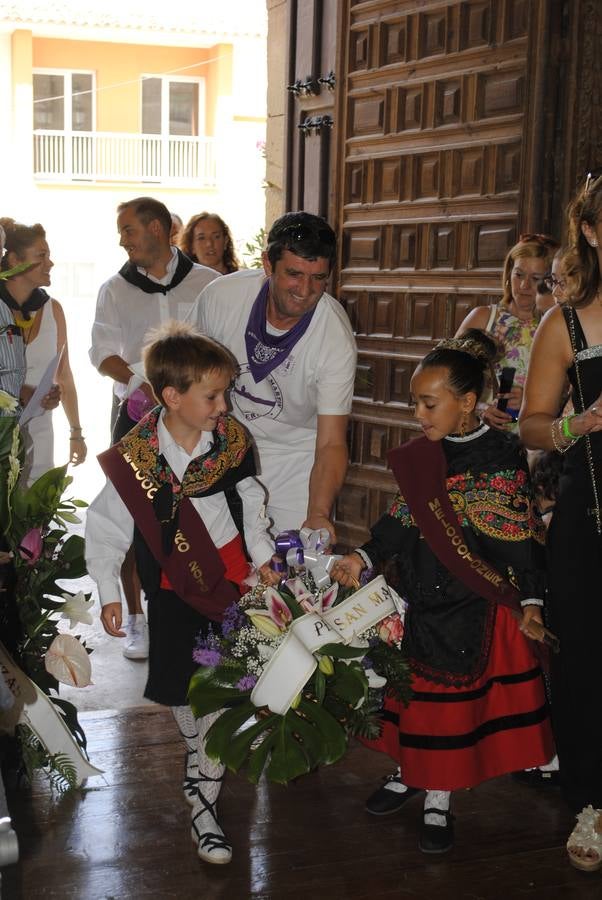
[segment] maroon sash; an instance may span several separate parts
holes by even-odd
[[[151,472],[143,471],[131,461],[129,454],[118,444],[98,456],[101,467],[114,486],[127,507],[155,559],[165,573],[175,593],[189,605],[203,615],[215,621],[221,621],[226,607],[240,598],[235,587],[224,578],[225,566],[203,522],[188,498],[182,497],[179,506],[179,527],[176,533],[171,554],[166,556],[162,551],[161,528],[151,504],[158,485]]]
[[[458,579],[477,595],[500,604],[522,615],[519,592],[493,567],[468,548],[462,530],[459,525],[446,488],[446,460],[440,442],[421,437],[408,442],[390,452],[388,456],[390,466],[411,512],[423,537],[442,564]]]

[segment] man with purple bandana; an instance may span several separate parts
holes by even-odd
[[[351,326],[343,307],[325,291],[336,254],[336,237],[324,219],[306,212],[287,213],[272,224],[263,258],[263,270],[243,270],[216,280],[204,289],[197,302],[197,320],[200,330],[229,347],[239,362],[240,370],[231,395],[233,414],[249,428],[259,452],[260,478],[268,492],[267,510],[274,523],[274,533],[303,526],[328,529],[334,542],[336,537],[331,519],[333,505],[344,480],[348,459],[346,436],[348,417],[351,406],[357,353]]]

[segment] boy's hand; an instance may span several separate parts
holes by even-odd
[[[122,621],[122,606],[121,602],[113,602],[103,606],[101,612],[101,621],[105,631],[112,636],[121,637],[125,637],[126,633],[121,629]]]
[[[261,584],[276,586],[280,581],[282,576],[273,570],[268,562],[258,567],[258,573]]]

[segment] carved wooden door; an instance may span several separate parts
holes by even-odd
[[[380,0],[345,0],[341,10],[341,32],[345,46],[339,62],[340,118],[336,123],[338,222],[341,245],[337,287],[357,333],[359,361],[350,436],[351,464],[347,481],[336,507],[337,533],[342,544],[356,545],[391,501],[395,488],[387,467],[387,451],[415,433],[409,401],[409,381],[418,362],[436,340],[453,333],[474,304],[490,302],[499,295],[501,271],[505,255],[522,230],[542,230],[540,160],[543,109],[540,103],[551,4],[538,0],[467,0],[463,2]]]
[[[340,44],[337,40],[337,16],[338,0],[289,0],[288,103],[286,128],[287,150],[286,210],[304,210],[321,215],[331,220],[334,205],[332,187],[334,161],[331,151],[334,116],[336,53]]]

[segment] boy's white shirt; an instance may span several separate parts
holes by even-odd
[[[87,511],[85,537],[85,554],[89,574],[98,586],[101,606],[122,600],[120,585],[120,569],[125,555],[133,540],[134,526],[133,518],[112,483],[108,480]],[[267,532],[269,522],[264,513],[265,491],[255,478],[249,477],[235,485],[243,503],[243,524],[248,551],[254,564],[258,567],[270,560],[275,547]],[[205,498],[191,498],[191,502],[204,523],[216,547],[224,546],[238,534],[223,491]],[[177,478],[181,480],[190,461],[206,452],[212,444],[212,433],[203,431],[198,443],[190,455],[173,438],[164,424],[162,410],[157,427],[159,450],[164,456]]]

